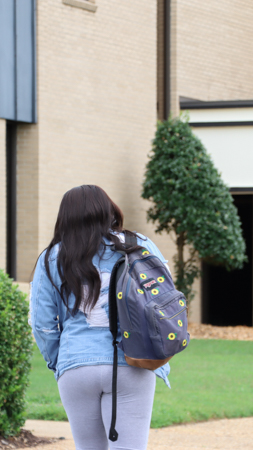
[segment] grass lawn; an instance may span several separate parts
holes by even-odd
[[[169,378],[172,387],[170,391],[161,379],[157,379],[157,384],[151,426],[155,428],[183,422],[206,420],[211,418],[240,417],[253,416],[253,342],[210,340],[192,340],[189,347],[171,360],[171,374]],[[26,397],[27,401],[27,419],[66,420],[66,415],[60,401],[57,385],[53,375],[47,368],[36,347],[34,353],[30,382]]]
[[[27,418],[32,419],[54,420],[58,421],[63,420],[68,420],[64,409],[61,403],[56,380],[52,371],[48,370],[46,364],[35,343],[32,363],[32,367],[30,375],[30,385],[27,390],[26,396],[27,406],[26,410],[27,412]]]

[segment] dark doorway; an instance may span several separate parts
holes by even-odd
[[[6,127],[6,179],[7,183],[6,187],[7,193],[7,239],[7,270],[6,270],[10,277],[16,279],[16,134],[17,126],[16,122],[8,121]]]
[[[243,325],[252,326],[253,303],[252,298],[252,236],[253,222],[252,218],[253,214],[253,195],[234,195],[234,202],[242,223],[243,235],[246,242],[248,261],[241,270],[235,270],[228,272],[224,268],[203,264],[202,291],[202,322],[220,326],[228,326]]]

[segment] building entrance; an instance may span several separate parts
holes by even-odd
[[[225,269],[221,267],[212,266],[205,263],[203,265],[202,290],[202,322],[220,326],[231,326],[242,325],[253,326],[252,318],[253,314],[252,279],[252,248],[253,242],[252,238],[253,224],[253,195],[234,195],[234,201],[237,208],[242,223],[243,235],[245,239],[248,259],[248,263],[245,263],[243,269],[229,272]]]

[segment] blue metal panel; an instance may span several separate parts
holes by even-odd
[[[35,0],[0,0],[0,117],[13,120],[27,122],[36,122],[36,86],[35,53]]]
[[[17,53],[16,51],[17,59],[17,121],[33,122],[33,100],[34,94],[33,90],[34,68],[34,47],[33,43],[34,39],[33,24],[33,0],[16,0],[16,45]]]
[[[16,114],[16,104],[15,106],[16,98],[16,87],[15,52],[15,0],[0,0],[0,117],[11,120],[15,120]]]

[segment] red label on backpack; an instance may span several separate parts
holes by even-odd
[[[158,286],[158,284],[154,278],[151,278],[146,280],[141,283],[141,287],[148,291],[153,289],[154,287]]]

